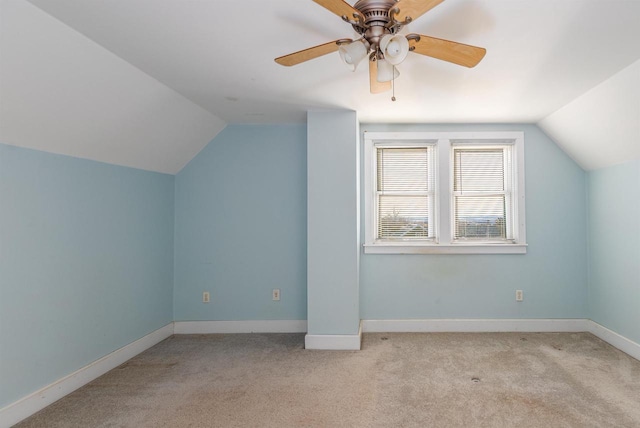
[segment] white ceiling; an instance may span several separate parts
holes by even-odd
[[[355,109],[363,122],[405,121],[412,122],[536,122],[636,60],[640,57],[640,0],[447,0],[407,27],[410,31],[484,47],[489,52],[476,68],[470,69],[414,54],[399,67],[402,75],[396,82],[396,103],[390,103],[390,94],[369,95],[367,67],[349,72],[335,53],[287,69],[272,61],[275,57],[340,38],[355,36],[353,29],[339,18],[310,0],[245,0],[241,1],[137,0],[88,1],[84,0],[29,0],[34,4],[227,122],[240,123],[302,121],[309,107],[327,106]]]
[[[355,109],[361,122],[499,123],[514,122],[537,123],[639,59],[640,53],[640,0],[447,0],[406,28],[410,31],[484,47],[488,55],[473,70],[412,53],[400,67],[401,75],[396,81],[396,102],[390,102],[390,93],[369,95],[366,64],[351,74],[335,53],[292,67],[283,67],[272,61],[275,57],[340,38],[356,36],[349,25],[311,0],[255,0],[233,1],[209,0],[28,0],[53,17],[47,25],[32,22],[36,12],[22,13],[10,40],[2,42],[3,51],[19,52],[30,47],[21,34],[37,35],[42,45],[58,53],[53,59],[72,58],[78,74],[92,76],[92,85],[105,87],[92,100],[91,110],[122,117],[125,113],[99,103],[101,97],[114,93],[115,79],[128,90],[120,90],[124,105],[136,101],[138,94],[127,99],[125,94],[139,87],[135,80],[147,75],[147,102],[157,101],[168,110],[147,118],[146,127],[155,127],[158,135],[166,134],[169,127],[177,151],[186,144],[183,159],[193,155],[227,123],[265,123],[304,122],[308,109],[321,107]],[[46,92],[46,82],[61,80],[60,71],[46,66],[52,58],[38,54],[38,78]],[[131,69],[115,76],[100,74],[94,63],[94,56],[102,56],[112,72],[115,62]],[[149,150],[153,137],[141,129],[136,136],[140,151]],[[3,115],[26,90],[28,75],[20,79],[10,75],[20,84]],[[180,118],[169,120],[173,97],[181,100]],[[106,48],[86,55],[77,45],[85,43]],[[181,159],[174,167],[137,167],[174,173],[185,162]],[[22,0],[0,0],[3,4],[31,5]],[[3,91],[15,83],[3,75]],[[12,75],[19,75],[26,66],[17,64]],[[115,137],[105,124],[104,131],[109,138]],[[68,116],[83,112],[70,110]]]

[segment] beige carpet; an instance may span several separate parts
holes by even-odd
[[[396,334],[364,334],[361,352],[303,350],[304,334],[187,335],[170,338],[26,420],[19,427],[640,427],[640,362],[617,350],[588,333]]]

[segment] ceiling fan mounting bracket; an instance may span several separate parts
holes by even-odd
[[[350,19],[345,15],[342,15],[341,18],[346,22],[351,25],[355,27],[360,27],[365,26],[365,24],[362,20],[362,19],[361,15],[357,13],[353,13],[353,16],[354,20]]]
[[[396,17],[396,16],[400,11],[398,7],[393,7],[388,10],[391,25],[401,27],[407,25],[413,21],[413,20],[410,16],[406,16],[404,20],[405,21],[398,21]]]

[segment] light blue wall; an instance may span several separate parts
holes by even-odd
[[[350,333],[358,319],[458,318],[591,318],[638,342],[638,272],[629,267],[638,259],[640,236],[637,221],[628,224],[632,234],[611,235],[608,224],[621,224],[628,218],[614,207],[626,206],[629,219],[639,219],[638,162],[591,173],[589,190],[591,221],[587,222],[587,175],[534,125],[363,125],[360,131],[409,130],[448,131],[521,130],[525,132],[528,254],[519,255],[363,255],[356,246],[355,265],[349,261],[348,277],[360,274],[360,289],[352,287],[333,305],[328,290],[313,286],[307,303],[307,224],[319,211],[307,212],[307,145],[331,135],[330,129],[346,117],[310,121],[309,132],[304,125],[228,126],[175,177],[0,145],[0,406],[5,405],[172,321],[188,320],[307,319],[307,305],[325,304],[320,313],[317,334]],[[327,159],[326,174],[334,173],[336,165],[350,180],[358,175],[357,152],[350,159]],[[351,189],[334,208],[357,213],[357,189]],[[591,307],[587,303],[587,230],[591,230]],[[357,124],[350,116],[348,128],[333,137],[352,141]],[[329,247],[314,260],[342,258],[341,253]],[[283,300],[273,303],[270,290],[280,287]],[[524,289],[525,302],[515,303],[515,289]],[[200,302],[204,291],[211,291],[211,304]],[[357,214],[348,230],[357,231]],[[344,319],[331,318],[339,308]]]
[[[287,125],[255,126],[228,126],[176,176],[174,320],[279,320],[306,319],[306,129],[304,125]],[[272,301],[273,288],[281,288],[281,302]],[[211,292],[211,303],[202,303],[202,291]]]
[[[173,177],[36,151],[0,145],[0,408],[60,378],[172,321]]]
[[[308,116],[307,166],[308,170],[308,217],[307,254],[308,274],[307,278],[308,296],[308,333],[314,335],[352,335],[358,333],[360,319],[359,302],[359,171],[358,123],[355,111],[309,111]]]
[[[361,125],[361,131],[506,131],[516,130],[525,132],[526,210],[528,250],[526,255],[385,255],[365,254],[361,255],[361,315],[363,319],[494,318],[582,318],[587,316],[587,264],[586,173],[534,125]],[[524,302],[515,302],[515,289],[524,290]]]
[[[589,313],[590,319],[640,344],[640,159],[619,165],[588,172],[590,249],[589,260]]]

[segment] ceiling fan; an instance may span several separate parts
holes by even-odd
[[[359,0],[352,6],[343,0],[312,0],[348,22],[362,38],[354,40],[346,38],[333,41],[276,58],[277,63],[286,66],[292,66],[337,51],[343,61],[353,72],[361,60],[369,56],[370,92],[376,94],[392,89],[392,82],[399,74],[396,66],[404,60],[409,52],[417,53],[471,68],[478,64],[486,54],[486,49],[451,41],[413,33],[405,35],[399,34],[399,30],[445,0]]]

